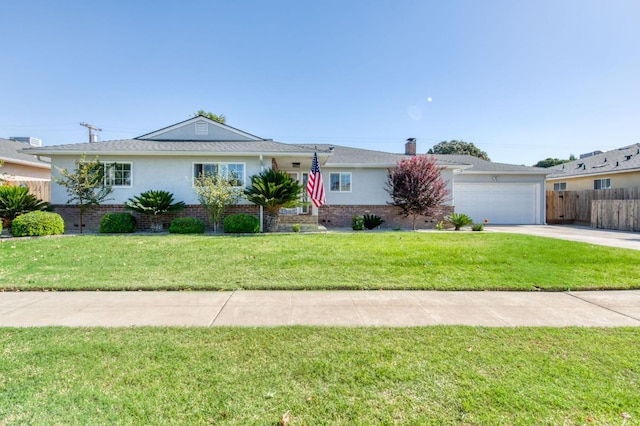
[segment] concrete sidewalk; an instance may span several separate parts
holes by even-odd
[[[541,292],[462,292],[418,291],[250,291],[243,290],[230,292],[0,292],[0,326],[20,327],[41,326],[99,326],[112,327],[135,326],[269,326],[292,325],[355,326],[405,326],[460,325],[501,327],[506,326],[605,326],[640,326],[640,290],[620,291],[549,293]]]

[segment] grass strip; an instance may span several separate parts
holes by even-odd
[[[81,236],[1,241],[0,288],[7,290],[184,290],[282,289],[411,289],[434,290],[579,290],[640,288],[640,254],[635,251],[546,238],[511,234],[473,233],[434,233],[388,232],[390,233],[228,236],[149,235],[123,236]]]
[[[637,347],[639,328],[483,328],[461,327],[396,328],[341,328],[281,327],[277,328],[174,328],[76,329],[64,328],[0,329],[0,346],[3,352],[0,367],[0,424],[185,424],[275,425],[285,411],[292,417],[289,426],[311,424],[622,424],[621,412],[630,414],[634,423],[640,416],[640,357]]]

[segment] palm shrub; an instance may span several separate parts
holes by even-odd
[[[150,190],[140,194],[140,195],[129,199],[125,204],[125,208],[133,211],[151,216],[152,222],[152,231],[158,231],[162,229],[162,224],[158,222],[159,218],[163,215],[177,212],[183,210],[186,206],[183,201],[174,202],[173,194],[169,192],[161,190]]]
[[[0,186],[0,216],[6,224],[7,228],[11,228],[13,220],[19,215],[35,211],[41,211],[47,209],[49,205],[48,203],[39,199],[29,192],[29,188],[17,186]]]
[[[283,208],[293,208],[302,205],[300,199],[303,193],[304,187],[289,175],[285,172],[269,168],[251,177],[251,185],[245,189],[244,194],[249,201],[264,208],[266,212],[265,232],[273,232],[277,231],[279,223],[279,211]]]
[[[450,223],[454,226],[455,230],[459,230],[463,227],[469,225],[473,223],[473,221],[468,215],[460,213],[453,213],[445,217],[445,220]]]
[[[364,214],[363,219],[364,223],[363,224],[366,229],[370,230],[374,229],[378,227],[383,223],[386,222],[382,218],[374,214]]]
[[[15,237],[30,236],[39,236],[63,234],[64,232],[64,222],[61,216],[56,213],[41,211],[33,211],[19,216],[14,219],[12,227],[12,232]]]

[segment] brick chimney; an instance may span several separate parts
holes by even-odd
[[[405,155],[409,155],[414,156],[416,155],[416,138],[409,138],[406,140],[405,147]]]

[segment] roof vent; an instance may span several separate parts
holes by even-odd
[[[208,123],[203,121],[199,121],[195,123],[195,135],[208,135]]]
[[[632,157],[632,155],[625,155],[625,161],[627,161],[631,159]]]

